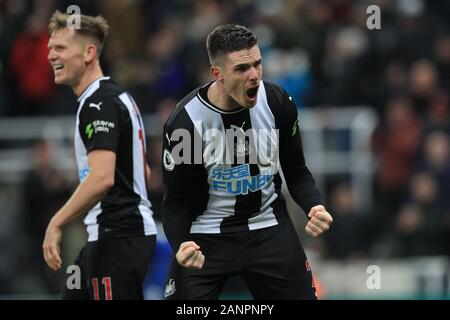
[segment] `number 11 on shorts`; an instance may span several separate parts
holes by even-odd
[[[112,300],[112,292],[111,281],[111,277],[103,277],[102,280],[102,284],[104,285],[105,289],[105,300]],[[94,300],[100,300],[99,287],[99,283],[98,278],[92,278],[91,281],[93,292]]]

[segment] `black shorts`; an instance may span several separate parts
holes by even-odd
[[[81,284],[79,289],[75,288],[70,289],[66,283],[62,295],[62,299],[67,300],[111,300],[124,299],[128,300],[143,299],[143,285],[154,249],[156,241],[156,235],[126,238],[111,238],[103,239],[93,242],[89,242],[84,246],[75,262],[81,272]]]
[[[316,294],[308,261],[294,228],[289,219],[275,226],[257,230],[224,234],[192,234],[191,239],[199,245],[205,257],[205,262],[202,270],[191,270],[181,267],[173,257],[165,290],[165,300],[189,299],[197,300],[218,299],[229,276],[234,275],[241,275],[254,299],[263,300],[291,300],[298,299],[307,300],[316,299]]]

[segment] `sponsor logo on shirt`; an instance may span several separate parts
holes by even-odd
[[[94,133],[95,134],[101,132],[105,133],[109,133],[111,130],[115,128],[115,124],[112,122],[101,120],[96,120],[91,123],[90,123],[86,126],[85,133],[88,139],[91,139]]]
[[[210,178],[213,191],[224,191],[231,194],[236,195],[240,194],[243,195],[260,190],[272,181],[272,175],[261,175],[251,176],[249,164],[245,164],[225,169],[219,168],[213,169]]]
[[[100,106],[102,103],[102,102],[97,103],[99,104],[91,103],[89,105],[90,108],[95,108],[99,110],[97,111],[101,111]]]
[[[83,181],[89,173],[89,168],[82,168],[84,169],[80,169],[78,173],[79,173],[79,177],[80,181]]]
[[[292,128],[292,131],[291,136],[293,136],[297,133],[298,129],[298,118],[297,118]]]

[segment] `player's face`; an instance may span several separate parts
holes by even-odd
[[[246,49],[227,54],[224,60],[224,67],[222,71],[224,86],[227,93],[231,98],[241,106],[249,108],[255,106],[257,99],[258,91],[262,75],[262,67],[261,60],[262,60],[259,47],[256,45],[250,49]]]
[[[86,68],[85,61],[85,48],[80,38],[76,36],[74,29],[63,28],[52,33],[48,45],[49,50],[48,59],[54,72],[54,79],[56,84],[65,84],[73,87],[78,84]]]

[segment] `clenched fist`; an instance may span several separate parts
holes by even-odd
[[[328,230],[333,221],[332,216],[326,211],[325,207],[321,205],[316,206],[312,207],[308,215],[310,219],[306,225],[305,230],[310,236],[315,237]]]
[[[179,264],[184,267],[190,269],[198,269],[198,270],[202,268],[205,260],[205,257],[199,247],[195,242],[191,241],[187,241],[182,243],[179,248],[178,252],[176,254],[176,258]]]

